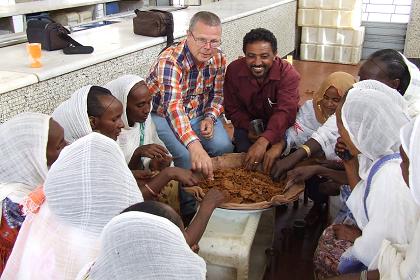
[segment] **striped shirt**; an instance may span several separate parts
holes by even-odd
[[[213,118],[217,118],[223,111],[223,86],[226,63],[225,56],[220,49],[210,60],[199,67],[194,62],[193,57],[186,43],[186,39],[177,44],[168,48],[159,56],[158,60],[152,67],[149,75],[146,81],[150,91],[154,95],[152,112],[166,118],[172,129],[183,144],[187,146],[194,141],[200,140],[190,125],[190,120],[202,116],[206,116],[210,114]]]

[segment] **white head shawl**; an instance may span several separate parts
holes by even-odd
[[[136,149],[140,144],[140,123],[135,123],[133,127],[129,126],[126,112],[127,104],[127,98],[130,91],[134,85],[143,80],[143,79],[136,75],[124,75],[106,84],[104,87],[111,91],[111,92],[123,105],[123,113],[121,117],[124,124],[124,127],[118,137],[117,142],[120,146],[124,154],[127,163],[129,162],[133,154]]]
[[[143,81],[145,80],[136,75],[124,75],[106,84],[104,87],[111,91],[111,92],[123,105],[123,114],[121,118],[124,124],[125,130],[130,128],[128,121],[126,112],[127,104],[127,98],[129,93],[133,86],[139,82]]]
[[[91,85],[80,88],[75,92],[74,92],[70,98],[58,106],[54,111],[52,115],[53,119],[57,121],[64,129],[64,137],[67,142],[71,143],[80,138],[87,135],[92,132],[87,111],[87,101],[88,95]]]
[[[127,166],[118,145],[111,139],[98,133],[91,133],[63,149],[57,161],[52,165],[45,182],[45,190],[46,200],[37,214],[29,213],[23,224],[11,255],[2,275],[2,279],[74,279],[81,267],[96,258],[99,250],[99,240],[100,232],[109,221],[130,205],[144,201],[133,176]]]
[[[398,132],[404,124],[410,121],[405,113],[405,103],[401,95],[392,95],[388,93],[373,89],[364,89],[356,87],[350,90],[343,105],[341,112],[341,117],[343,124],[356,148],[362,153],[359,156],[359,175],[362,180],[366,180],[370,167],[375,161],[386,155],[398,152],[400,143]]]
[[[403,127],[400,132],[400,135],[402,146],[410,161],[409,168],[409,183],[410,189],[414,199],[419,206],[420,204],[420,176],[419,172],[420,168],[420,117],[416,117],[415,119],[411,120],[411,122]]]
[[[118,137],[117,143],[119,144],[124,154],[127,163],[130,161],[134,152],[140,145],[140,124],[136,123],[131,127],[129,126],[126,112],[127,104],[127,98],[134,85],[145,80],[136,75],[124,75],[106,84],[104,87],[111,91],[111,92],[123,105],[123,114],[121,118],[124,124],[124,127]],[[152,144],[158,144],[165,147],[164,143],[160,139],[157,134],[155,125],[150,115],[150,113],[144,124],[144,140],[143,145]],[[147,168],[150,161],[148,158],[143,158],[143,165]]]
[[[0,189],[0,199],[2,200],[7,196],[14,191],[14,188],[8,188],[6,184],[16,183],[25,185],[25,192],[29,192],[44,182],[48,170],[46,153],[48,138],[50,116],[39,113],[21,113],[8,121],[0,125],[0,144],[1,148],[0,155]]]
[[[206,271],[206,265],[203,259],[193,252],[187,244],[183,235],[179,228],[174,224],[165,218],[146,213],[133,211],[122,214],[112,219],[104,229],[101,238],[101,247],[98,259],[95,262],[90,272],[90,279],[130,280],[139,279],[161,280],[170,279],[205,279]]]
[[[391,98],[393,103],[395,103],[399,106],[406,112],[408,111],[408,104],[406,100],[401,95],[401,93],[385,84],[379,81],[375,80],[365,80],[357,82],[353,86],[353,88],[362,89],[362,90],[366,89],[370,89],[379,91],[385,93]]]
[[[131,172],[127,166],[121,151],[115,141],[98,133],[92,133],[64,149],[56,163],[52,167],[45,182],[45,195],[50,208],[62,221],[84,230],[99,234],[107,222],[113,217],[132,204],[143,201],[141,193]]]
[[[420,72],[416,65],[409,61],[405,56],[400,53],[400,54],[403,58],[408,68],[411,77],[410,82],[405,92],[404,97],[407,100],[408,104],[408,112],[411,117],[414,117],[420,114]]]

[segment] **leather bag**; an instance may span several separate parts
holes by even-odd
[[[137,9],[135,11],[136,15],[133,19],[133,29],[135,34],[145,36],[154,37],[167,36],[167,46],[173,44],[174,40],[173,34],[174,28],[174,23],[172,13],[164,11],[157,10],[141,11]]]
[[[92,53],[94,49],[90,46],[84,46],[79,43],[73,39],[68,35],[70,31],[60,24],[55,22],[49,17],[41,17],[37,18],[28,20],[26,34],[27,32],[27,38],[29,43],[41,43],[42,49],[49,51],[57,50],[62,49],[65,54],[81,54]]]

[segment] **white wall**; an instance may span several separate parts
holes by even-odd
[[[363,10],[362,19],[364,21],[388,22],[403,23],[408,23],[411,9],[412,0],[362,0],[362,12]]]

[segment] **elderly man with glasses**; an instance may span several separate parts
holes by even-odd
[[[226,59],[220,48],[222,27],[218,16],[210,12],[201,11],[197,13],[191,18],[186,39],[176,44],[171,46],[161,53],[157,61],[152,67],[149,75],[146,80],[150,91],[154,96],[153,100],[152,117],[157,129],[158,135],[173,156],[175,166],[193,170],[202,173],[206,178],[213,179],[213,168],[210,156],[217,156],[233,151],[233,146],[219,118],[223,110],[223,87]]]
[[[217,156],[233,151],[233,146],[219,118],[222,112],[224,75],[226,64],[226,58],[219,48],[221,44],[221,22],[217,15],[209,12],[198,12],[191,19],[186,39],[166,49],[159,57],[156,63],[152,67],[147,82],[149,89],[154,95],[153,102],[152,117],[156,125],[159,137],[164,143],[173,156],[175,166],[195,170],[210,178],[213,176],[213,167],[209,156]]]

